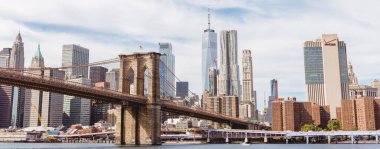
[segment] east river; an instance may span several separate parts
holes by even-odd
[[[247,146],[239,144],[197,144],[189,145],[179,144],[175,144],[156,146],[143,147],[119,146],[112,144],[85,143],[0,143],[0,148],[59,148],[91,148],[110,149],[117,148],[140,149],[380,149],[380,144],[252,144]]]

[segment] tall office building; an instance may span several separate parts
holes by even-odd
[[[106,74],[108,70],[107,68],[100,66],[92,66],[94,67],[90,67],[90,77],[92,86],[98,87],[101,88],[109,89],[109,83],[104,81],[106,80]],[[102,120],[104,121],[108,119],[106,119],[107,113],[108,108],[109,110],[110,104],[100,103],[95,102],[97,101],[92,100],[91,103],[91,114],[90,125],[92,125],[97,122]]]
[[[63,67],[77,65],[84,65],[89,63],[89,49],[82,47],[78,45],[72,44],[68,44],[70,45],[63,45],[62,60],[62,65]],[[74,68],[69,68],[65,69],[66,74],[66,78],[70,78],[71,77],[75,78],[78,76],[83,76],[84,78],[88,78],[88,67],[72,67]]]
[[[57,127],[62,124],[63,102],[63,95],[61,94],[30,89],[25,89],[25,97],[24,120],[24,127],[46,126],[51,127]],[[64,79],[65,73],[64,71],[56,69],[47,69],[45,70],[33,70],[27,73],[38,75],[42,75],[46,77],[60,79]],[[44,59],[40,51],[40,45],[38,48],[32,60],[31,64],[31,68],[44,68]],[[41,117],[41,121],[39,120],[39,116]]]
[[[221,31],[220,38],[220,77],[219,92],[220,94],[224,94],[228,96],[240,96],[240,85],[238,60],[237,59],[238,55],[237,51],[238,47],[237,42],[237,31],[235,30],[230,30],[226,31]]]
[[[107,121],[108,119],[108,111],[112,109],[112,104],[110,103],[99,103],[95,101],[92,101],[91,108],[91,120],[90,125],[94,125],[94,123],[96,123],[100,121]],[[98,88],[109,89],[110,85],[110,83],[108,82],[98,82],[93,85]]]
[[[11,124],[11,115],[12,99],[12,95],[13,87],[11,86],[0,84],[0,118],[1,116],[0,123],[0,128],[8,128]],[[9,66],[9,61],[11,53],[12,48],[5,48],[1,51],[0,52],[0,67],[3,68],[8,68]]]
[[[22,42],[22,38],[20,33],[18,33],[18,34],[12,48],[11,53],[9,64],[10,66],[8,67],[13,68],[24,68],[24,43]]]
[[[25,95],[24,116],[24,120],[23,118],[24,123],[23,127],[32,127],[41,126],[41,123],[38,116],[42,114],[43,95],[43,91],[31,89],[25,89]],[[40,51],[40,45],[38,45],[38,49],[36,50],[35,54],[32,59],[30,68],[44,68],[44,59]],[[43,71],[42,69],[40,70],[32,70],[28,72],[28,74],[40,76],[41,75],[43,75]]]
[[[63,112],[64,112],[63,123],[66,127],[73,124],[79,123],[83,125],[89,125],[90,121],[91,101],[88,99],[83,99],[83,98],[64,95]],[[73,44],[63,45],[62,60],[62,66],[85,65],[89,63],[89,49]],[[88,71],[88,67],[74,67],[65,69],[65,78],[69,81],[80,83],[86,85],[91,85],[91,80],[87,78],[89,75]]]
[[[243,51],[242,63],[243,71],[243,82],[242,89],[243,87],[242,94],[243,92],[242,100],[240,106],[240,110],[239,114],[241,118],[255,120],[257,120],[257,113],[258,115],[257,109],[256,100],[254,96],[253,83],[253,78],[252,61],[251,50],[247,49]]]
[[[277,99],[278,97],[278,81],[276,79],[272,79],[270,83],[271,85],[271,96],[274,98],[272,99]]]
[[[0,67],[3,68],[8,68],[9,66],[11,52],[12,48],[3,48],[1,52],[0,50]]]
[[[176,97],[179,97],[184,98],[188,96],[189,96],[188,93],[189,87],[189,83],[187,82],[176,82]]]
[[[208,76],[209,80],[208,78],[209,84],[208,82],[209,88],[208,86],[208,91],[211,97],[212,96],[217,96],[218,87],[217,84],[218,86],[217,80],[218,82],[218,70],[214,67],[210,67],[208,71]]]
[[[209,89],[209,74],[208,76],[209,68],[213,67],[216,68],[217,68],[217,34],[214,30],[210,28],[210,9],[207,10],[209,10],[208,17],[208,29],[205,29],[203,34],[202,37],[202,92]]]
[[[339,41],[339,40],[336,34],[323,34],[320,39],[313,41],[306,41],[304,44],[305,77],[306,84],[305,86],[308,100],[323,106],[324,105],[330,105],[331,119],[336,119],[336,107],[340,106],[342,99],[349,99],[348,86],[349,80],[348,82],[347,62],[346,45],[344,41]]]
[[[160,94],[161,96],[170,97],[175,97],[175,75],[174,77],[175,71],[175,57],[172,52],[172,47],[171,43],[159,43],[159,53],[161,53],[162,54],[160,60],[161,60],[159,68],[160,78]]]
[[[18,127],[23,127],[24,108],[25,94],[25,88],[13,87],[12,104],[12,111],[11,126]],[[24,59],[25,61],[24,54],[24,43],[22,42],[22,38],[20,32],[19,32],[14,43],[12,48],[11,53],[9,60],[9,67],[12,68],[21,69],[19,68],[24,68]]]
[[[278,81],[276,79],[272,79],[270,82],[271,90],[271,95],[269,97],[268,102],[268,106],[266,116],[266,121],[267,121],[271,123],[272,123],[272,102],[276,100],[278,97]]]
[[[118,91],[119,85],[119,69],[112,69],[111,71],[106,73],[106,82],[109,82],[110,86],[110,88],[109,86],[110,90]]]
[[[43,92],[42,101],[42,106],[41,117],[45,126],[52,127],[57,127],[61,125],[62,125],[62,115],[63,111],[64,95],[62,94],[51,92]],[[59,79],[61,80],[65,78],[65,71],[57,69],[47,69],[49,70],[44,70],[44,76],[47,77]]]
[[[108,71],[108,69],[104,67],[100,66],[92,66],[94,67],[90,67],[90,77],[92,84],[94,84],[98,82],[105,82],[106,80],[106,74]]]
[[[88,99],[77,97],[72,96],[64,95],[63,113],[63,122],[64,126],[69,126],[73,124],[81,124],[86,126],[90,124],[90,119],[91,103],[90,99]],[[91,84],[91,80],[87,78],[81,77],[77,77],[79,78],[73,78],[68,80],[68,81],[72,82],[81,83],[79,84],[89,85]]]

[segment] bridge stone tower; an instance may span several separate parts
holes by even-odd
[[[149,52],[147,53],[137,53],[130,55],[119,55],[120,60],[119,79],[119,91],[126,94],[132,94],[138,96],[145,96],[147,100],[145,105],[140,104],[128,103],[125,102],[117,108],[116,132],[115,134],[116,144],[125,145],[123,144],[134,145],[160,145],[161,143],[160,137],[161,133],[161,109],[159,93],[159,71],[160,53]]]

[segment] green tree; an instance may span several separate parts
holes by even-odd
[[[327,126],[328,130],[330,131],[334,131],[341,130],[341,128],[340,124],[338,120],[329,120]]]
[[[319,126],[314,124],[305,124],[301,129],[301,131],[305,132],[312,131],[320,131],[323,129]]]

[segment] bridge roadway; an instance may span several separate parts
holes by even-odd
[[[120,104],[124,102],[134,104],[146,104],[147,99],[144,97],[121,93],[121,92],[94,87],[73,82],[69,82],[67,81],[45,76],[46,77],[42,77],[38,75],[29,74],[17,71],[12,70],[0,69],[0,83],[8,85],[22,87],[44,91],[60,93],[62,94],[81,97],[94,100],[103,102],[110,103]],[[167,112],[199,118],[210,120],[217,122],[225,123],[234,125],[240,128],[247,128],[250,123],[248,121],[219,114],[208,112],[204,110],[196,109],[185,106],[177,105],[173,103],[167,102],[161,102],[161,110]]]

